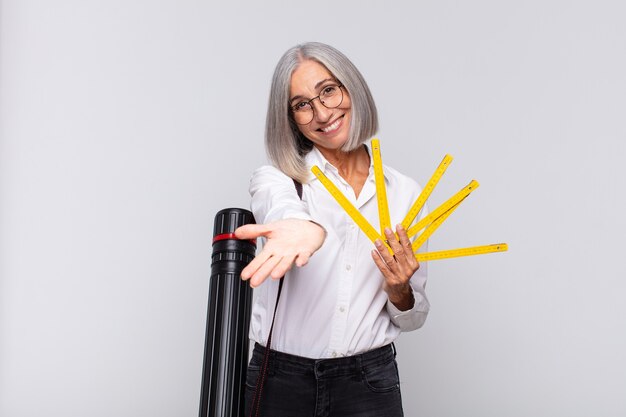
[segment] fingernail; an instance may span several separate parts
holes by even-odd
[[[393,231],[388,227],[385,228],[385,233],[388,234],[393,234]]]
[[[374,242],[377,247],[381,247],[382,245],[382,243],[380,239],[378,239]]]

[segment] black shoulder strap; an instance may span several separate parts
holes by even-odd
[[[293,179],[294,184],[299,197],[302,201],[303,188],[302,183],[298,182],[297,180]]]

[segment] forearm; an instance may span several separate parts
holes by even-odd
[[[413,294],[413,291],[409,283],[403,284],[391,287],[391,286],[388,287],[387,292],[389,301],[400,311],[407,311],[413,308],[415,304],[415,298]]]
[[[387,303],[387,308],[391,321],[404,332],[415,330],[422,327],[428,315],[430,305],[423,291],[417,291],[412,287],[412,292],[413,304],[411,308],[407,310],[400,309],[389,299]]]

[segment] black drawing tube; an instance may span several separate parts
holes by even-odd
[[[244,417],[244,394],[249,345],[248,335],[252,295],[252,289],[247,282],[241,280],[240,275],[243,268],[255,257],[256,241],[239,240],[234,237],[234,230],[245,224],[256,223],[250,211],[238,208],[230,208],[219,211],[215,216],[211,270],[207,319],[199,417]]]

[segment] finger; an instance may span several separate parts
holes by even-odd
[[[393,280],[393,274],[389,269],[386,263],[383,259],[381,254],[377,251],[372,249],[371,254],[372,258],[374,261],[376,265],[381,272],[387,281],[388,280]]]
[[[396,232],[400,243],[404,249],[409,248],[409,252],[411,247],[411,243],[409,239],[406,231],[401,224],[397,224],[399,225],[396,225]]]
[[[272,251],[265,246],[255,257],[242,271],[240,275],[243,280],[246,280],[252,277],[257,271],[272,255]]]
[[[389,228],[385,228],[385,236],[389,245],[392,249],[396,257],[399,255],[404,256],[404,251],[401,245],[398,241],[395,235],[391,229]]]
[[[295,256],[287,256],[283,257],[276,267],[274,267],[270,274],[273,279],[278,279],[284,276],[292,267],[294,262]]]
[[[235,231],[235,236],[239,239],[254,239],[260,236],[264,236],[268,234],[270,230],[266,225],[262,224],[248,224],[239,227]]]
[[[254,288],[258,286],[264,282],[279,262],[281,261],[282,257],[276,256],[272,256],[263,263],[254,274],[250,279],[250,285]]]
[[[377,239],[375,242],[376,247],[380,256],[388,267],[388,269],[394,273],[399,273],[399,268],[395,259],[389,252],[380,239]]]
[[[394,266],[390,265],[390,267],[395,273],[401,272],[404,266],[400,264],[404,261],[406,266],[404,251],[393,232],[390,228],[385,228],[385,234],[387,241],[393,252],[393,256],[394,264],[396,264],[394,270]]]
[[[305,253],[300,253],[297,257],[295,263],[298,267],[302,267],[306,265],[308,262],[310,258],[311,254]]]
[[[410,240],[404,227],[399,223],[396,227],[396,231],[399,238],[400,243],[404,250],[405,256],[410,267],[416,271],[419,267],[419,263],[413,253],[412,244]]]
[[[415,258],[411,256],[412,252],[410,248],[407,254],[407,247],[401,243],[391,229],[387,228],[385,231],[386,235],[389,240],[390,245],[394,251],[395,256],[394,256],[398,269],[398,274],[404,279],[408,278],[412,276],[414,272],[413,266],[408,258],[408,257]]]

